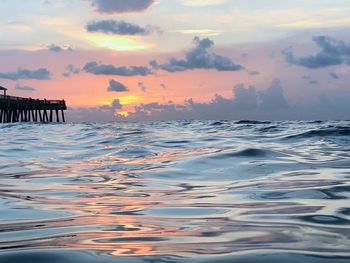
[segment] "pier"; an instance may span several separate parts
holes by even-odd
[[[46,123],[51,122],[65,122],[65,118],[64,111],[68,109],[64,100],[45,100],[38,99],[17,97],[13,96],[8,96],[6,88],[0,86],[0,91],[2,91],[4,95],[0,95],[0,123],[30,122],[42,122]]]

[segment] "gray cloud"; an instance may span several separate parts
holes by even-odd
[[[18,85],[20,84],[16,85],[15,89],[25,91],[31,92],[36,91],[36,89],[32,87],[24,85]]]
[[[122,109],[123,105],[120,103],[119,99],[115,99],[110,105],[101,106],[99,107],[85,108],[81,108],[71,109],[68,114],[67,119],[68,117],[68,121],[77,122],[83,122],[87,121],[92,122],[90,121],[106,122],[115,121],[116,119],[116,111]]]
[[[275,110],[287,109],[289,106],[287,100],[285,99],[283,87],[282,87],[279,79],[275,79],[274,81],[273,79],[271,86],[267,89],[263,91],[261,91],[259,95],[260,97],[260,109]]]
[[[148,67],[138,66],[124,67],[126,66],[118,67],[117,67],[113,65],[101,64],[96,63],[98,62],[88,62],[83,68],[84,71],[95,75],[109,75],[130,76],[144,76],[152,74],[152,71]]]
[[[309,84],[314,85],[319,84],[319,81],[315,80],[311,80],[310,79]]]
[[[318,96],[318,102],[321,107],[330,109],[334,109],[336,107],[332,101],[332,100],[328,98],[323,94],[322,94]]]
[[[192,119],[207,120],[223,120],[221,119],[236,120],[246,119],[255,120],[289,120],[342,119],[348,119],[350,91],[347,87],[342,87],[323,90],[321,94],[317,94],[313,97],[309,97],[304,101],[299,101],[287,102],[284,94],[284,90],[278,80],[274,80],[266,89],[261,90],[251,86],[238,85],[234,87],[232,97],[228,98],[218,95],[214,96],[212,100],[206,103],[198,103],[191,99],[186,100],[181,104],[177,104],[170,101],[166,103],[153,102],[136,106],[134,111],[129,113],[129,117],[124,117],[120,115],[115,116],[115,110],[123,107],[116,101],[113,109],[112,105],[85,109],[76,109],[68,112],[70,121],[98,121],[102,122],[109,121],[142,121],[175,120],[188,120]]]
[[[73,64],[68,64],[70,65],[67,65],[65,69],[66,69],[66,72],[63,73],[63,76],[68,77],[70,77],[72,75],[78,74],[82,71],[81,70],[80,68],[76,68]]]
[[[146,88],[147,89],[144,83],[143,82],[139,82],[138,84],[138,88],[139,87],[141,91],[146,92]]]
[[[333,72],[332,71],[329,75],[334,79],[340,79],[339,75],[337,73]]]
[[[121,104],[119,99],[117,99],[113,100],[113,102],[111,103],[111,107],[114,109],[122,109],[123,107],[123,105]]]
[[[126,1],[120,0],[92,0],[93,5],[95,6],[98,12],[111,14],[114,13],[136,12],[140,12],[145,10],[154,3],[154,0],[124,0]]]
[[[110,80],[109,82],[109,86],[107,90],[110,92],[128,92],[129,90],[126,86],[119,82],[114,80]]]
[[[57,52],[68,51],[73,51],[73,48],[70,46],[62,46],[54,44],[49,44],[51,45],[47,45],[47,49],[50,51],[55,52],[59,53]]]
[[[247,110],[256,108],[258,104],[258,95],[254,86],[250,86],[246,88],[243,84],[239,84],[234,87],[233,92],[235,96],[234,97],[233,104],[234,108],[236,108],[242,110]]]
[[[191,99],[185,101],[182,105],[169,102],[165,104],[161,104],[156,102],[147,104],[143,104],[136,106],[134,112],[129,112],[128,120],[133,121],[156,120],[189,119],[257,119],[282,118],[283,114],[289,110],[289,105],[285,99],[284,92],[279,80],[274,80],[269,88],[259,93],[254,86],[247,87],[242,84],[234,87],[232,98],[226,98],[217,94],[209,103],[199,103],[195,102]]]
[[[328,36],[319,36],[317,37],[313,37],[313,41],[317,44],[321,51],[314,55],[302,57],[296,57],[291,49],[287,49],[282,52],[285,57],[286,61],[292,64],[302,66],[311,69],[317,69],[332,66],[344,64],[349,64],[350,58],[350,45],[342,41],[337,40]]]
[[[185,55],[185,59],[170,58],[168,62],[164,64],[160,64],[156,61],[151,61],[150,64],[153,68],[160,69],[170,72],[178,72],[197,69],[214,69],[220,71],[236,71],[244,69],[242,66],[234,63],[230,58],[219,55],[209,51],[214,46],[214,42],[208,38],[201,39],[195,36],[194,41],[195,47],[189,51]]]
[[[251,76],[255,76],[261,74],[257,71],[248,71],[248,74]]]
[[[89,32],[100,32],[108,34],[125,35],[149,35],[155,33],[161,33],[161,31],[158,27],[149,25],[142,27],[138,25],[130,23],[124,21],[112,20],[102,20],[100,21],[93,21],[87,24],[86,29]]]
[[[40,68],[35,70],[31,70],[19,68],[14,72],[7,72],[1,73],[0,71],[0,78],[5,79],[15,80],[22,79],[30,79],[43,80],[47,80],[51,79],[51,74],[48,70],[44,68]]]
[[[301,77],[309,83],[309,84],[314,85],[318,84],[320,82],[314,79],[310,76],[308,75],[304,75],[306,76]]]

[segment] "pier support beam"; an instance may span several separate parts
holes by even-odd
[[[64,110],[61,110],[62,116],[62,122],[65,122],[65,119]]]

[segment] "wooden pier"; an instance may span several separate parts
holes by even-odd
[[[0,86],[0,90],[4,91],[4,95],[0,95],[0,123],[28,122],[65,122],[65,118],[64,111],[67,110],[66,104],[64,100],[43,100],[37,99],[8,96],[6,94],[6,89]]]

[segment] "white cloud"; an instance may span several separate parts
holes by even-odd
[[[226,0],[182,0],[182,3],[187,6],[205,6],[218,5],[222,4],[226,2]]]
[[[194,35],[199,36],[206,36],[204,37],[216,36],[221,34],[225,31],[220,30],[204,29],[180,29],[182,30],[178,30],[172,31],[172,32],[184,34]]]

